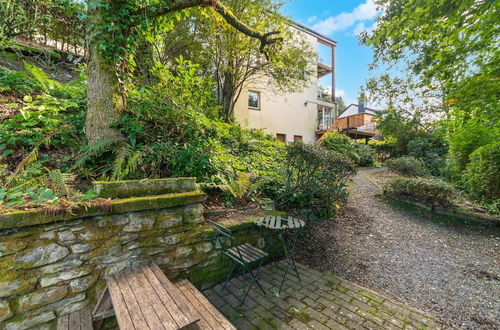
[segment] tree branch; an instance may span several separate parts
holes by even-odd
[[[247,25],[236,17],[229,8],[228,8],[218,0],[175,0],[173,1],[165,1],[158,6],[150,6],[142,9],[142,15],[139,12],[138,16],[142,16],[145,15],[148,19],[152,19],[177,11],[198,6],[212,9],[224,18],[227,22],[229,24],[242,33],[248,36],[258,39],[260,42],[260,46],[259,50],[267,56],[264,50],[266,46],[282,41],[283,37],[275,37],[280,34],[280,31],[273,31],[264,33]]]

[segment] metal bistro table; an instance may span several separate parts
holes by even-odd
[[[291,217],[284,218],[280,216],[269,216],[260,218],[254,221],[257,226],[263,228],[278,232],[278,234],[283,246],[287,262],[286,263],[285,269],[279,290],[280,294],[286,277],[286,276],[290,267],[294,270],[299,280],[301,280],[297,267],[293,261],[293,257],[299,234],[299,230],[305,226],[305,221],[303,220]],[[286,242],[283,232],[291,230],[295,232],[292,242]],[[266,243],[269,243],[268,237],[265,235]]]

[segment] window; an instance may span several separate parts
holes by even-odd
[[[259,110],[260,108],[260,92],[252,91],[248,91],[248,106],[249,108]]]
[[[277,133],[279,134],[276,134],[277,139],[282,142],[286,142],[286,136],[287,135],[283,134]]]
[[[294,141],[302,141],[303,140],[302,136],[298,135],[294,135]]]
[[[333,115],[332,108],[320,106],[318,106],[318,123],[317,130],[327,130],[333,123]]]

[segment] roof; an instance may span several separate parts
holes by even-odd
[[[359,108],[358,104],[351,104],[345,108],[339,115],[338,118],[342,118],[347,117],[354,115],[359,114]],[[380,110],[376,110],[368,107],[365,107],[365,111],[363,113],[372,115],[376,116],[379,115]]]
[[[337,41],[334,41],[334,40],[311,29],[301,24],[291,20],[290,24],[300,30],[313,36],[327,44],[329,44],[335,46],[337,45]]]

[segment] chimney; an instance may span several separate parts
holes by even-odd
[[[358,113],[364,113],[365,111],[365,94],[363,93],[361,93],[358,99]]]

